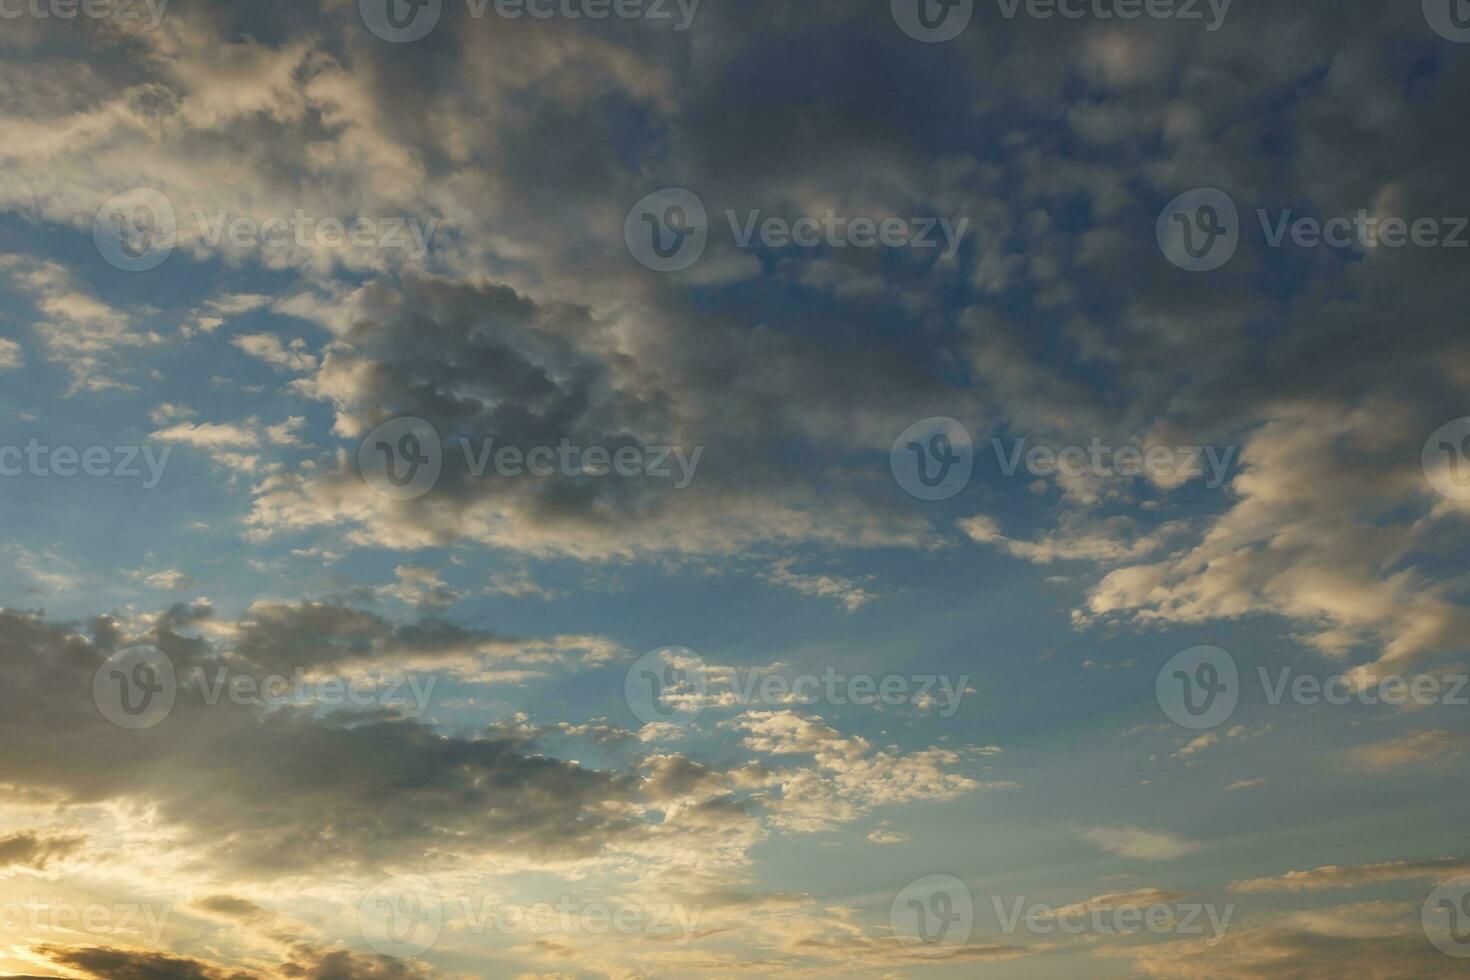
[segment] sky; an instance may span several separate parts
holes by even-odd
[[[0,0],[0,976],[81,980],[404,980],[802,977],[1413,978],[1470,974],[1470,606],[1469,137],[1470,7],[1462,0],[1277,4],[1196,0]]]

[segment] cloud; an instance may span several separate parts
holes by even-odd
[[[442,609],[451,606],[463,598],[464,593],[451,587],[439,577],[436,571],[428,567],[401,565],[395,568],[396,583],[380,586],[376,590],[379,595],[393,598],[409,606]]]
[[[104,947],[68,947],[49,945],[37,947],[38,952],[57,965],[82,972],[90,980],[338,980],[349,977],[355,980],[412,980],[429,976],[422,965],[381,956],[364,955],[344,950],[321,950],[299,943],[289,950],[286,961],[264,972],[242,971],[188,957]]]
[[[917,800],[948,800],[973,790],[1011,788],[1014,784],[1002,782],[988,783],[951,770],[961,762],[960,753],[952,749],[931,748],[906,754],[874,750],[867,740],[858,736],[844,736],[817,716],[806,717],[789,710],[747,711],[726,726],[746,732],[742,746],[769,756],[811,755],[817,768],[775,769],[766,780],[781,793],[772,806],[774,825],[801,832],[822,830],[853,821],[876,806],[901,804]]]
[[[1107,852],[1122,857],[1150,861],[1171,860],[1194,852],[1199,849],[1200,844],[1182,839],[1166,832],[1145,830],[1133,827],[1113,828],[1088,828],[1077,831],[1078,836]]]
[[[59,791],[75,803],[130,799],[149,802],[166,825],[186,834],[187,846],[252,876],[271,876],[323,865],[367,867],[426,849],[573,856],[594,854],[638,824],[615,803],[634,799],[636,784],[631,777],[586,769],[574,763],[522,754],[513,743],[491,737],[443,738],[424,726],[383,711],[336,717],[288,707],[265,716],[265,708],[223,699],[212,705],[205,700],[204,680],[218,670],[205,641],[174,632],[164,621],[147,639],[168,653],[182,682],[175,707],[163,725],[123,740],[91,703],[91,677],[118,636],[107,619],[93,623],[99,639],[86,641],[68,630],[8,612],[0,614],[0,657],[12,679],[0,697],[0,733],[14,750],[0,766],[0,782]],[[433,626],[408,627],[392,635],[370,617],[356,620],[356,634],[343,634],[340,614],[266,610],[242,628],[233,655],[265,669],[371,656],[374,641],[440,651],[462,639]],[[338,636],[335,655],[312,640]],[[216,764],[222,753],[234,761],[228,768]],[[335,842],[330,849],[319,846],[324,834]]]
[[[150,572],[145,569],[128,573],[129,577],[137,579],[150,588],[166,591],[180,591],[194,588],[197,584],[196,580],[190,576],[175,569],[167,569]]]
[[[18,369],[24,365],[24,359],[20,345],[14,341],[0,338],[0,371]]]
[[[763,581],[788,588],[800,594],[815,597],[835,599],[847,612],[853,612],[878,597],[855,580],[826,574],[810,575],[792,571],[796,558],[788,558],[776,562],[758,576]]]
[[[1165,980],[1201,980],[1222,976],[1251,980],[1286,977],[1322,977],[1347,975],[1371,980],[1442,975],[1446,968],[1447,958],[1426,942],[1416,923],[1401,915],[1396,922],[1384,924],[1381,911],[1374,917],[1380,921],[1364,936],[1354,920],[1362,921],[1361,910],[1350,907],[1312,915],[1286,916],[1290,924],[1283,928],[1260,927],[1230,930],[1216,945],[1183,939],[1129,949],[1106,951],[1103,955],[1128,958],[1137,975]]]
[[[0,868],[17,866],[44,870],[52,860],[69,856],[79,851],[85,842],[83,837],[53,836],[43,836],[29,831],[0,838]]]
[[[1407,767],[1447,767],[1470,751],[1470,735],[1441,729],[1410,733],[1379,743],[1358,746],[1348,751],[1349,762],[1355,767],[1371,772],[1395,772]]]
[[[249,355],[263,361],[280,370],[295,373],[301,373],[313,370],[317,365],[317,358],[306,351],[304,341],[297,339],[286,345],[275,334],[240,334],[230,340],[233,345]]]
[[[1335,651],[1350,643],[1382,642],[1382,651],[1373,663],[1355,669],[1352,675],[1365,682],[1395,666],[1458,647],[1470,622],[1470,614],[1412,568],[1391,571],[1388,566],[1409,545],[1413,529],[1360,521],[1365,510],[1395,499],[1406,506],[1423,499],[1423,479],[1417,468],[1348,462],[1348,451],[1379,452],[1405,433],[1406,418],[1389,410],[1336,410],[1324,405],[1300,404],[1285,408],[1247,440],[1241,454],[1242,469],[1232,485],[1238,501],[1210,527],[1200,544],[1160,563],[1127,566],[1108,573],[1089,594],[1083,620],[1124,615],[1145,623],[1184,624],[1268,612],[1319,626]]]
[[[58,263],[24,256],[0,254],[0,270],[25,294],[31,296],[41,318],[32,324],[46,359],[62,367],[72,378],[67,393],[129,390],[135,386],[114,376],[127,372],[124,354],[162,343],[162,338],[154,332],[141,332],[134,328],[134,317],[99,300],[76,283],[70,270]]]
[[[1470,858],[1440,858],[1420,861],[1394,861],[1362,865],[1326,866],[1304,871],[1293,871],[1277,876],[1241,880],[1230,884],[1230,891],[1245,893],[1302,892],[1356,888],[1383,882],[1447,878],[1470,872]]]

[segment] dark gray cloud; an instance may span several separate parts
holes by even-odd
[[[73,803],[129,799],[155,804],[168,823],[198,831],[195,845],[213,861],[265,876],[296,873],[326,863],[372,869],[403,855],[497,852],[569,856],[593,854],[619,835],[636,833],[637,824],[606,806],[636,797],[636,779],[542,756],[526,755],[514,741],[493,737],[444,737],[423,724],[382,712],[324,714],[301,708],[267,709],[222,698],[211,706],[190,671],[218,666],[205,642],[163,629],[146,638],[170,655],[182,684],[171,715],[154,729],[123,733],[104,718],[92,701],[92,676],[117,641],[116,623],[100,618],[93,638],[30,616],[3,611],[0,615],[0,657],[11,680],[0,695],[0,736],[11,749],[0,766],[0,781],[50,791]],[[343,633],[323,632],[321,615],[302,616],[304,634],[334,650],[330,637],[343,642],[365,620],[342,615]],[[269,669],[284,660],[260,655]],[[290,632],[277,621],[277,637]]]
[[[38,947],[37,951],[58,965],[81,971],[88,977],[97,980],[409,980],[429,976],[422,965],[380,956],[364,955],[344,950],[324,950],[305,944],[298,944],[289,949],[286,960],[264,973],[238,971],[195,959],[148,952],[107,948],[69,948],[53,945]]]
[[[51,860],[79,852],[86,838],[69,836],[46,836],[29,831],[0,838],[0,867],[17,866],[44,869]]]

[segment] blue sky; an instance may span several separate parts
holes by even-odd
[[[811,977],[1395,977],[1453,975],[1470,959],[1470,856],[1464,849],[1470,349],[1463,337],[1467,213],[1460,120],[1470,47],[1449,3],[1188,7],[1122,20],[1112,4],[1021,5],[960,2],[619,4],[540,4],[520,18],[465,2],[171,3],[63,18],[51,1],[0,10],[0,549],[0,786],[0,976],[87,978],[731,977],[774,970]],[[1228,676],[1209,724],[1174,672],[1184,651],[1192,684]],[[605,462],[556,460],[558,446],[606,449]]]

